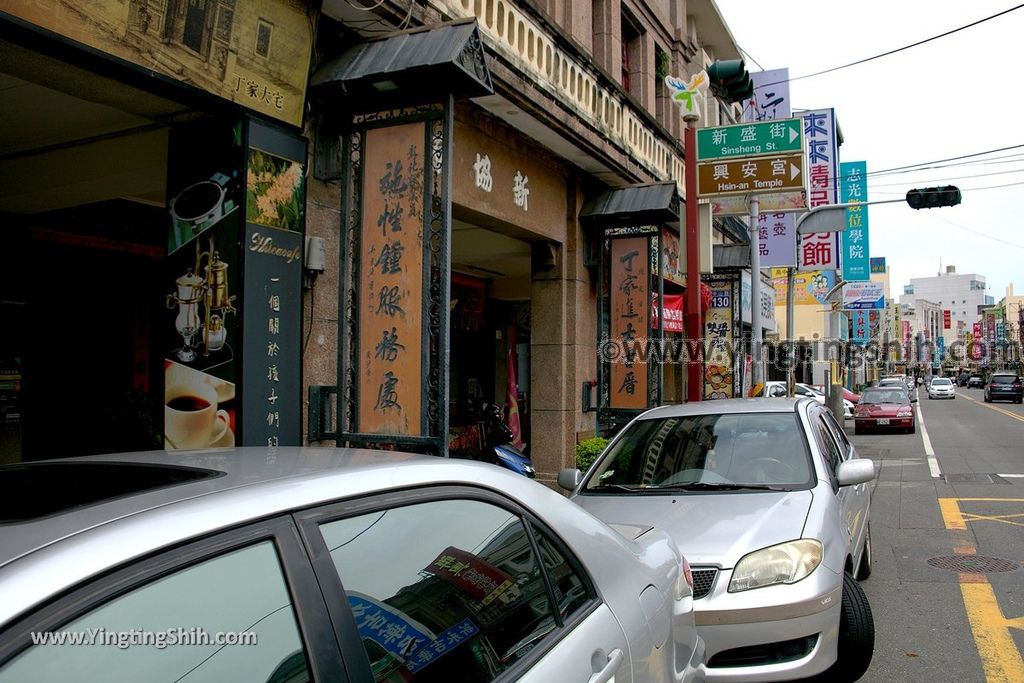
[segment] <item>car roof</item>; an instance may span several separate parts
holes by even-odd
[[[643,420],[676,417],[723,414],[758,413],[778,413],[795,412],[802,403],[818,405],[808,398],[774,398],[770,399],[760,398],[739,398],[730,399],[709,400],[661,406],[647,411],[637,418]]]
[[[30,520],[0,524],[0,623],[49,595],[55,587],[64,588],[124,562],[206,534],[294,510],[333,501],[397,489],[443,484],[472,485],[506,493],[529,509],[540,510],[552,507],[551,497],[562,498],[559,494],[522,476],[488,464],[452,459],[375,450],[306,447],[302,448],[246,448],[170,453],[164,451],[94,456],[30,463],[42,466],[54,463],[125,463],[173,464],[216,471],[216,475],[86,504]]]

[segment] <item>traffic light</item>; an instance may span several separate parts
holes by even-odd
[[[735,60],[718,60],[705,69],[710,82],[710,89],[717,98],[728,103],[741,101],[753,96],[753,83],[742,59]]]
[[[909,206],[914,209],[933,208],[959,205],[962,200],[961,191],[955,186],[948,185],[940,187],[931,187],[920,189],[913,189],[907,192],[906,199]]]

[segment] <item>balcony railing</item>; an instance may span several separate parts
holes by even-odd
[[[657,132],[650,128],[629,102],[622,99],[619,93],[598,83],[597,79],[583,63],[559,47],[533,19],[505,0],[436,0],[451,16],[459,18],[476,17],[488,45],[521,71],[531,77],[539,87],[563,103],[660,180],[675,180],[681,193],[684,186],[684,160]]]

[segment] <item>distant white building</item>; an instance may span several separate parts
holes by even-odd
[[[917,301],[924,300],[936,304],[940,310],[949,310],[951,314],[951,329],[954,335],[959,327],[968,328],[979,319],[979,308],[993,303],[992,297],[985,294],[986,284],[985,276],[976,274],[958,274],[954,266],[946,266],[946,271],[931,277],[912,278],[909,285],[905,285],[899,300],[902,305],[917,308]]]

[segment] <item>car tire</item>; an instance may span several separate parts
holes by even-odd
[[[912,425],[908,430],[909,433],[911,434],[915,434],[916,432],[916,425]]]
[[[868,524],[865,530],[865,539],[860,562],[856,574],[857,581],[862,581],[866,580],[870,577],[872,570],[872,550],[871,541],[870,524]]]
[[[857,580],[848,573],[844,573],[837,653],[837,661],[819,678],[824,681],[850,682],[859,680],[868,669],[873,655],[875,635],[872,613],[867,598]]]
[[[864,430],[859,426],[855,424],[854,431],[855,435],[859,435],[862,434]]]

